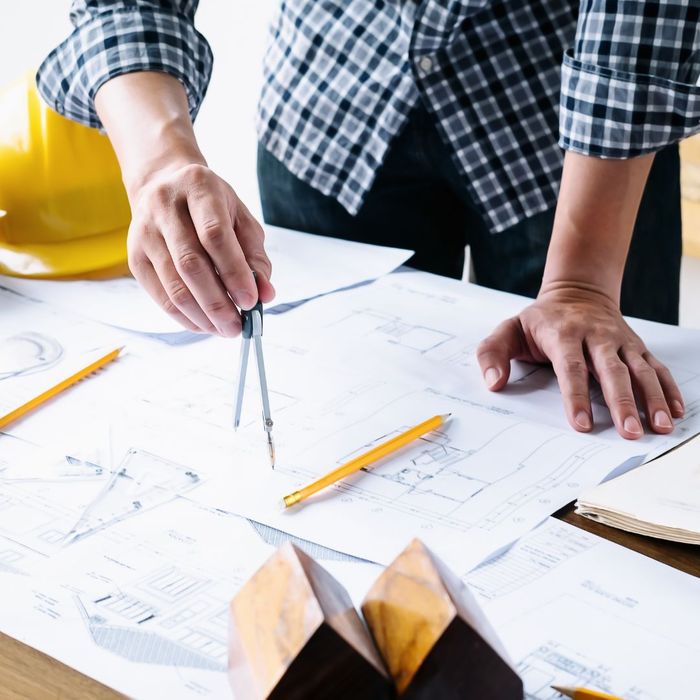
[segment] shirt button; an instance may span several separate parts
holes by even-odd
[[[427,56],[423,56],[419,61],[419,66],[420,70],[424,73],[428,73],[432,69],[433,65],[433,60]]]

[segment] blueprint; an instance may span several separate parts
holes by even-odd
[[[486,391],[477,368],[473,350],[494,319],[505,317],[521,300],[446,281],[433,285],[430,276],[405,272],[328,299],[315,300],[288,315],[266,319],[266,350],[278,462],[273,474],[265,464],[256,385],[247,388],[245,413],[250,419],[230,449],[248,450],[250,455],[236,472],[219,473],[199,493],[202,500],[295,535],[364,559],[386,564],[413,534],[422,537],[453,566],[471,566],[516,539],[589,487],[700,430],[700,359],[692,352],[699,334],[654,326],[646,335],[658,345],[658,355],[672,367],[682,386],[689,411],[671,436],[648,435],[638,441],[624,441],[616,434],[602,400],[595,405],[599,427],[590,435],[573,432],[564,419],[561,399],[549,369],[520,364],[514,368],[511,387],[500,395]],[[204,371],[176,384],[150,385],[143,393],[143,402],[160,410],[184,413],[194,422],[230,431],[231,383],[220,369],[227,366],[213,344]],[[397,433],[436,414],[452,413],[450,423],[395,455],[338,484],[297,507],[281,512],[278,505],[282,497]],[[688,349],[680,357],[665,340],[677,332]]]
[[[228,605],[234,593],[274,550],[251,524],[240,518],[181,498],[141,515],[139,519],[125,520],[52,556],[31,578],[0,573],[5,599],[0,604],[2,630],[132,697],[196,698],[201,697],[225,698],[230,696],[225,672],[227,660]],[[336,574],[349,575],[354,594],[361,596],[381,570],[370,563],[322,562]],[[10,595],[14,604],[5,604]]]
[[[700,680],[697,658],[700,653],[700,638],[696,632],[700,623],[700,580],[552,518],[502,555],[467,575],[466,580],[494,625],[524,680],[527,700],[554,700],[560,697],[550,686],[583,686],[633,700],[670,700],[689,696],[688,689],[697,687]]]

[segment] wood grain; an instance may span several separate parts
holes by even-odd
[[[376,700],[389,699],[391,685],[375,647],[347,592],[337,580],[304,552],[289,542],[280,547],[234,596],[229,609],[229,678],[235,697],[251,700],[302,700],[331,697],[341,700],[354,700],[361,697]]]
[[[405,700],[462,700],[467,697],[483,700],[523,700],[523,682],[507,660],[507,655],[490,623],[466,585],[418,540],[414,539],[378,577],[363,601],[362,612],[395,685],[398,696]]]

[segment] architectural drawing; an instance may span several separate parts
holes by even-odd
[[[62,358],[64,351],[62,346],[56,338],[42,333],[27,331],[0,339],[0,381],[28,375],[47,370],[56,365]]]
[[[65,538],[65,543],[74,542],[123,519],[170,500],[187,492],[198,485],[200,481],[200,475],[189,467],[183,466],[143,450],[132,448],[127,451],[116,472],[112,474],[104,488],[85,510]]]
[[[221,671],[226,669],[228,609],[227,590],[221,581],[214,581],[196,571],[168,565],[129,585],[96,597],[76,596],[76,604],[83,615],[88,629],[96,645],[132,661],[143,663]]]
[[[517,669],[524,683],[526,700],[560,700],[560,694],[551,688],[552,684],[571,687],[584,687],[612,694],[620,692],[619,688],[616,690],[611,680],[612,669],[609,665],[589,659],[584,655],[555,641],[549,641],[535,649],[518,663]],[[625,700],[662,700],[659,696],[652,695],[639,688],[630,687],[624,694]]]
[[[283,544],[289,541],[302,549],[313,558],[320,561],[335,561],[356,562],[363,561],[355,557],[317,544],[311,541],[299,538],[277,529],[249,519],[248,521],[255,531],[265,543],[276,549]]]
[[[420,354],[426,354],[455,338],[453,334],[434,328],[409,322],[397,316],[381,313],[369,308],[355,310],[351,313],[339,319],[327,328],[332,332],[335,325],[342,329],[343,334],[348,333],[354,337],[360,338],[370,336],[383,340],[390,344],[413,350]]]

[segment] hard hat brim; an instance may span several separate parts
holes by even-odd
[[[48,244],[35,244],[16,246],[0,241],[0,274],[32,278],[59,278],[89,276],[96,272],[112,269],[125,270],[127,257],[126,248],[126,231],[121,229],[94,236]]]

